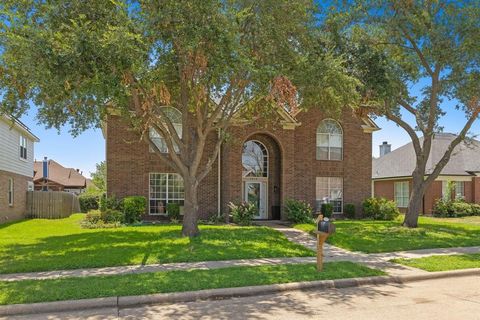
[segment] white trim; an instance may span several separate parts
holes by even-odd
[[[410,185],[409,181],[398,181],[394,183],[394,200],[398,208],[406,208],[408,207],[408,203],[410,199]],[[397,187],[399,184],[404,185],[406,185],[407,195],[407,203],[405,204],[399,204],[399,202],[397,200]],[[401,198],[404,199],[405,197],[403,190],[404,192],[404,188],[403,186],[401,192],[402,190]]]
[[[15,199],[14,190],[14,179],[10,177],[7,181],[8,181],[7,190],[7,198],[8,206],[13,208]]]
[[[334,119],[330,118],[327,118],[320,121],[316,128],[315,135],[316,133],[315,156],[316,160],[321,161],[343,161],[344,157],[344,131],[342,126],[340,122]],[[317,149],[319,148],[318,141],[318,136],[320,135],[324,135],[328,136],[328,159],[319,159],[317,155]],[[338,136],[340,135],[341,137],[341,158],[339,159],[331,159],[331,137],[334,136]],[[341,131],[341,135],[339,134],[323,133],[319,133],[318,130],[321,125],[321,124],[326,121],[332,121],[336,123],[340,129]]]
[[[168,196],[169,192],[168,188],[169,184],[168,185],[169,182],[168,175],[176,175],[182,179],[183,181],[183,176],[182,178],[180,174],[174,172],[149,172],[148,187],[148,215],[153,216],[165,216],[167,215],[166,208],[168,204],[169,199],[170,200]],[[151,193],[150,186],[152,173],[153,174],[167,175],[166,182],[166,190],[165,195],[166,193],[165,206],[165,212],[163,213],[151,213],[151,206],[150,201],[153,200],[159,200],[159,198],[151,198]],[[185,197],[184,195],[183,199],[177,198],[171,199],[176,201],[181,200],[185,201]],[[183,215],[183,209],[184,205],[180,207],[180,214]]]

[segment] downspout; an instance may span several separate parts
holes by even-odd
[[[221,167],[221,143],[220,146],[217,158],[217,181],[217,188],[218,186],[217,195],[217,215],[220,219],[221,215]],[[221,133],[219,128],[218,131],[218,139],[221,139]]]

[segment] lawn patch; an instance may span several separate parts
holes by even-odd
[[[327,242],[336,246],[349,250],[370,253],[388,252],[432,248],[444,248],[455,247],[480,246],[480,225],[471,223],[462,223],[470,221],[460,219],[454,220],[420,217],[419,220],[419,227],[413,229],[401,227],[401,220],[391,221],[349,220],[341,220],[335,221],[336,229],[336,233],[329,237]],[[316,227],[312,224],[301,224],[294,226],[295,228],[312,233]]]
[[[480,254],[464,254],[460,255],[438,255],[421,258],[409,259],[393,259],[392,262],[397,263],[416,268],[432,272],[475,268],[480,268]]]
[[[0,273],[11,273],[114,266],[163,263],[264,258],[283,257],[314,256],[314,252],[300,245],[288,241],[286,237],[278,231],[265,227],[200,226],[202,236],[192,239],[181,237],[181,225],[158,225],[116,228],[112,229],[82,229],[79,224],[84,215],[76,214],[66,219],[50,220],[36,219],[0,225]]]
[[[269,265],[250,267],[235,267],[207,270],[188,270],[112,276],[104,276],[80,278],[70,278],[43,280],[30,280],[11,282],[0,282],[0,304],[14,304],[104,297],[136,295],[172,292],[178,292],[208,289],[237,287],[306,281],[362,277],[385,275],[383,271],[371,269],[361,265],[350,262],[331,262],[325,263],[323,272],[316,272],[316,264],[299,264]]]

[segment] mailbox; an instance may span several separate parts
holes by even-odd
[[[335,225],[326,218],[322,220],[320,220],[317,224],[317,231],[326,233],[329,235],[333,234],[335,231]]]

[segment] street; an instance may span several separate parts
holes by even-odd
[[[446,319],[480,319],[480,277],[458,277],[445,279],[415,282],[401,285],[366,286],[362,287],[341,289],[334,289],[323,291],[295,291],[278,294],[212,301],[202,301],[169,305],[161,305],[124,309],[87,310],[73,313],[40,315],[17,317],[12,319],[327,319],[331,320],[340,319],[410,319],[433,319],[437,320]]]

